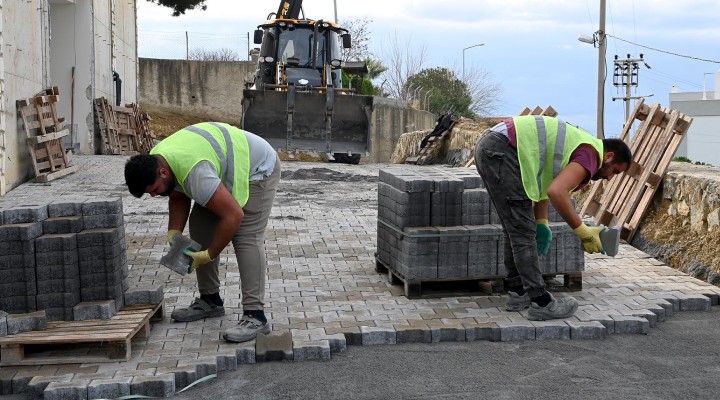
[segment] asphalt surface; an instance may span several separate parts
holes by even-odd
[[[346,352],[326,362],[272,362],[238,366],[237,371],[223,373],[211,382],[202,383],[174,397],[179,400],[204,398],[225,399],[233,398],[256,399],[375,399],[398,398],[421,399],[514,399],[537,398],[574,399],[717,399],[720,387],[720,309],[713,307],[711,311],[678,313],[650,331],[649,336],[614,334],[603,340],[439,343],[431,344],[379,346],[349,346]]]

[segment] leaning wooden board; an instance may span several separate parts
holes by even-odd
[[[144,339],[150,336],[150,322],[162,318],[164,303],[153,305],[126,306],[109,320],[65,321],[49,322],[46,330],[26,332],[0,338],[0,366],[63,364],[110,362],[129,360],[131,353],[131,341],[136,338]]]

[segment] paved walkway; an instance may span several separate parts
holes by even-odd
[[[282,356],[296,360],[329,359],[334,352],[344,351],[346,346],[394,343],[490,340],[599,339],[613,333],[647,333],[653,326],[680,311],[708,310],[719,302],[720,289],[673,269],[627,245],[622,245],[618,257],[587,256],[582,291],[571,293],[581,302],[577,315],[564,321],[528,322],[522,313],[503,311],[504,296],[480,295],[412,300],[403,297],[401,287],[388,284],[387,276],[376,273],[374,259],[377,217],[377,177],[380,164],[354,166],[330,164],[284,162],[282,180],[267,233],[268,274],[265,309],[275,328],[272,337],[281,342],[290,331],[293,346]],[[158,265],[166,247],[167,206],[165,198],[134,198],[126,192],[123,175],[124,156],[78,156],[75,160],[80,166],[79,172],[48,184],[25,183],[0,199],[0,205],[25,200],[119,196],[123,197],[130,270],[130,286],[164,285],[167,310],[164,321],[153,324],[149,340],[133,342],[131,361],[118,363],[78,364],[0,368],[0,393],[30,390],[41,392],[49,380],[70,382],[47,387],[46,399],[64,390],[79,390],[107,379],[116,378],[121,386],[132,383],[134,392],[150,393],[164,383],[166,394],[171,380],[174,391],[205,375],[219,371],[235,369],[238,363],[254,363],[259,356],[254,342],[239,345],[223,342],[221,332],[237,323],[241,313],[238,268],[229,248],[220,256],[226,316],[205,321],[174,323],[167,318],[174,307],[188,305],[198,294],[193,275],[182,277]]]

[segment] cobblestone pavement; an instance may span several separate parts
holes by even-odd
[[[331,358],[332,353],[344,351],[347,345],[362,345],[425,342],[490,340],[497,341],[557,339],[600,339],[611,333],[647,333],[653,326],[680,311],[708,310],[719,302],[720,289],[673,269],[625,244],[616,258],[587,255],[582,291],[571,293],[581,303],[576,315],[564,321],[529,322],[522,313],[504,311],[504,296],[482,295],[411,300],[402,295],[402,287],[391,285],[385,275],[376,272],[374,259],[377,217],[377,171],[389,165],[349,165],[284,162],[282,180],[268,228],[266,248],[269,265],[266,295],[266,311],[272,323],[275,343],[289,343],[280,356],[272,355],[273,343],[229,344],[220,339],[222,331],[236,324],[241,313],[238,269],[230,247],[220,256],[226,316],[188,323],[173,323],[168,319],[173,307],[188,305],[198,294],[193,275],[182,277],[158,265],[166,247],[167,205],[165,199],[145,197],[138,200],[128,194],[124,185],[123,168],[126,158],[117,156],[76,156],[79,172],[48,184],[25,183],[0,199],[0,205],[30,199],[86,198],[116,196],[123,197],[130,272],[130,286],[164,285],[166,308],[165,320],[153,324],[150,339],[132,342],[132,358],[126,362],[0,368],[0,393],[34,391],[50,398],[92,389],[105,395],[140,394],[170,394],[202,376],[236,368],[237,364],[280,358],[302,360]]]

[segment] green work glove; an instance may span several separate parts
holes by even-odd
[[[212,261],[213,261],[209,254],[208,250],[204,250],[196,252],[189,249],[185,249],[183,253],[191,257],[193,261],[191,266],[188,269],[188,274],[195,270],[199,267]]]
[[[598,234],[606,228],[603,225],[590,227],[584,224],[582,224],[573,230],[574,232],[581,240],[584,250],[589,253],[594,253],[598,252],[604,254],[605,254],[601,241]]]
[[[552,239],[552,233],[549,227],[549,223],[547,219],[536,219],[536,241],[537,245],[538,255],[543,256],[547,254],[549,250]]]
[[[167,233],[167,240],[168,244],[172,246],[174,239],[175,236],[182,233],[182,232],[178,230],[170,229]]]

